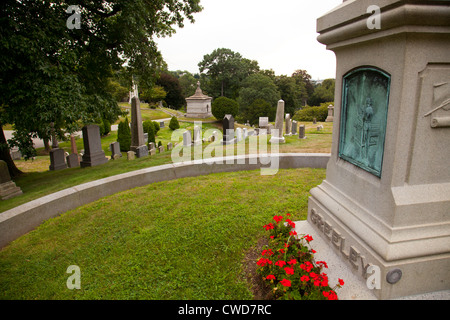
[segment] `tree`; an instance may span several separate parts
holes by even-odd
[[[125,152],[130,151],[131,143],[131,130],[129,124],[128,119],[126,116],[125,120],[119,122],[118,128],[117,139],[120,145],[120,150]]]
[[[220,48],[215,50],[210,54],[205,55],[202,61],[198,65],[204,79],[208,79],[206,86],[204,86],[207,92],[214,97],[225,96],[229,98],[236,99],[238,95],[241,83],[246,77],[259,71],[259,67],[256,61],[243,58],[240,53],[233,52],[232,50],[224,48]]]
[[[251,107],[255,100],[260,99],[265,101],[269,104],[264,104],[267,108],[263,116],[268,116],[270,121],[273,121],[275,117],[277,103],[281,97],[277,87],[271,78],[262,74],[253,74],[246,78],[242,83],[242,87],[239,93],[239,115],[244,118],[243,121],[253,119],[252,111],[253,112]]]
[[[313,106],[317,106],[323,103],[331,101],[334,101],[335,81],[334,79],[325,79],[321,84],[317,85],[314,91],[314,92],[308,101],[308,104]]]
[[[143,122],[143,131],[148,134],[148,142],[151,142],[155,143],[156,132],[154,124],[154,122],[150,120],[147,120]]]
[[[167,93],[165,100],[168,105],[174,109],[178,110],[187,104],[183,96],[181,87],[177,78],[167,73],[162,73],[159,78],[156,82],[156,84],[164,88]]]
[[[164,62],[153,38],[157,36],[168,36],[175,32],[174,25],[182,27],[185,18],[193,22],[193,13],[201,11],[199,0],[181,0],[161,1],[129,0],[93,1],[75,0],[70,3],[78,7],[79,13],[72,11],[66,12],[69,6],[66,2],[31,0],[26,1],[12,0],[4,0],[0,14],[0,31],[2,35],[0,42],[0,125],[8,123],[14,125],[16,136],[10,143],[19,146],[23,155],[28,158],[35,154],[31,138],[38,137],[49,140],[50,134],[50,123],[54,123],[56,133],[61,140],[65,134],[79,130],[81,124],[94,123],[96,119],[116,120],[121,111],[110,90],[108,79],[127,62],[126,73],[131,85],[131,75],[136,75],[141,82],[151,82]],[[5,160],[13,177],[19,173],[10,159],[8,148],[0,131],[0,159]],[[81,18],[80,28],[72,28],[71,22],[73,16]]]
[[[285,103],[285,113],[289,113],[292,117],[296,110],[301,108],[304,102],[307,98],[307,94],[305,84],[302,82],[297,83],[294,77],[288,77],[284,75],[275,77],[275,82],[281,95],[281,99],[283,99]]]
[[[223,119],[226,114],[230,114],[234,117],[236,117],[238,113],[239,109],[239,107],[238,103],[234,100],[224,97],[219,97],[214,100],[212,104],[211,109],[212,113],[217,120],[223,120]]]
[[[311,77],[307,72],[306,70],[302,70],[300,69],[295,71],[292,75],[292,76],[296,81],[296,83],[300,85],[302,83],[303,83],[306,89],[307,95],[307,100],[313,94],[314,90],[314,86],[312,82],[311,81]]]
[[[174,116],[173,116],[170,121],[169,126],[170,129],[173,130],[179,129],[180,127],[179,123],[176,117]]]

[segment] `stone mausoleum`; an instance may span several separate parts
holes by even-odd
[[[186,116],[192,118],[205,118],[212,117],[211,107],[212,97],[206,96],[202,91],[200,87],[200,82],[197,82],[197,87],[196,91],[194,95],[186,98],[187,106],[187,112]]]

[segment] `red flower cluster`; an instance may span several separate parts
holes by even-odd
[[[337,294],[332,290],[328,291],[327,293],[327,291],[323,291],[322,293],[324,297],[325,297],[329,300],[338,300]]]
[[[333,288],[329,285],[328,275],[321,270],[329,267],[325,261],[315,261],[313,255],[316,251],[311,248],[309,243],[314,240],[312,236],[308,234],[299,236],[295,230],[295,224],[290,218],[290,214],[286,214],[286,219],[281,215],[275,215],[273,219],[275,223],[271,222],[263,226],[266,231],[269,231],[270,237],[269,243],[261,253],[261,257],[257,262],[258,267],[257,272],[261,274],[263,279],[269,281],[274,293],[277,298],[284,295],[286,299],[323,299],[334,300],[338,298],[335,289],[341,287],[345,282],[341,279],[338,280],[338,284]]]

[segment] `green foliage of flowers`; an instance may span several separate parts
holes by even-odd
[[[330,287],[327,274],[322,271],[328,267],[326,261],[315,261],[314,256],[315,251],[308,244],[314,239],[309,235],[297,235],[295,228],[295,223],[289,218],[291,214],[286,214],[288,218],[284,218],[280,215],[275,215],[273,218],[275,222],[264,225],[264,227],[269,233],[269,244],[264,247],[261,253],[261,257],[257,262],[257,273],[262,276],[264,281],[272,288],[274,297],[278,299],[295,300],[337,300],[336,288],[340,288],[345,282],[341,279],[338,280],[339,284],[332,288]]]

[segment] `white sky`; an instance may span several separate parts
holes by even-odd
[[[184,28],[180,29],[171,37],[156,39],[160,51],[170,70],[186,70],[192,73],[199,73],[198,63],[203,60],[203,55],[212,53],[216,48],[227,48],[239,53],[245,58],[257,61],[261,69],[273,69],[276,75],[291,75],[296,69],[304,69],[311,75],[313,80],[335,78],[335,56],[333,52],[326,50],[325,46],[317,41],[316,19],[341,4],[343,0],[201,0],[201,4],[204,8],[202,12],[194,14],[195,23],[185,22]]]

